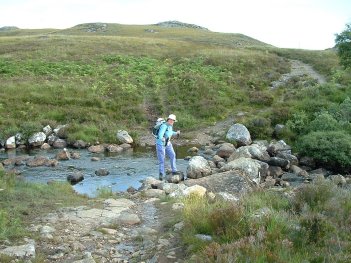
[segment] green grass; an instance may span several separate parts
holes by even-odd
[[[2,189],[0,192],[0,240],[15,240],[30,235],[26,228],[35,218],[42,214],[50,212],[57,208],[84,204],[89,201],[86,197],[77,195],[68,183],[54,182],[47,185],[26,182],[22,179],[13,174],[5,173],[4,171],[0,171],[0,188]]]
[[[151,25],[138,26],[110,24],[105,28],[98,24],[83,24],[64,30],[12,30],[0,33],[0,122],[1,138],[5,138],[15,131],[22,132],[20,125],[25,121],[44,126],[48,124],[70,124],[68,140],[83,139],[89,142],[113,142],[115,131],[122,128],[140,134],[150,130],[151,120],[159,116],[165,116],[172,112],[178,115],[180,120],[176,125],[184,131],[205,126],[243,111],[247,112],[247,119],[255,117],[267,120],[267,127],[258,128],[254,137],[269,137],[269,127],[288,120],[295,108],[311,105],[310,111],[345,98],[347,94],[348,75],[338,69],[336,53],[332,50],[317,51],[279,49],[240,34],[226,34],[188,28],[167,28]],[[276,90],[270,90],[270,83],[290,70],[287,58],[301,60],[312,65],[334,83],[344,83],[337,94],[333,95],[322,94],[312,105],[308,102],[309,97],[300,98],[306,88],[297,82]],[[96,28],[97,32],[88,32],[88,28]],[[150,33],[151,29],[158,33]]]
[[[193,197],[188,198],[185,202],[185,206],[183,215],[185,224],[183,231],[183,241],[188,249],[189,254],[196,253],[197,257],[192,257],[193,262],[323,262],[348,262],[351,258],[350,248],[351,244],[350,236],[351,232],[350,224],[351,194],[348,190],[339,188],[327,180],[323,180],[300,188],[296,194],[289,197],[280,193],[268,191],[260,191],[249,194],[236,204]],[[207,234],[212,236],[213,242],[204,242],[195,238],[194,234]]]

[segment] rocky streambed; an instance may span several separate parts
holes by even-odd
[[[38,149],[29,151],[17,150],[7,151],[0,152],[0,158],[4,163],[6,169],[12,171],[21,176],[26,180],[34,182],[46,183],[50,181],[66,181],[68,176],[78,174],[85,178],[73,186],[77,193],[87,195],[92,198],[97,195],[100,189],[109,189],[113,192],[125,192],[130,186],[136,189],[141,186],[141,181],[150,176],[158,177],[158,163],[155,151],[152,147],[144,147],[127,150],[119,153],[109,153],[105,152],[99,153],[92,153],[84,149],[67,149],[73,153],[78,157],[58,161],[53,165],[31,165],[32,161],[39,158],[45,158],[50,161],[55,160],[56,155],[63,149],[56,149],[42,150]],[[183,158],[186,151],[187,147],[176,147],[178,159],[177,162],[178,170],[185,171],[187,163]]]

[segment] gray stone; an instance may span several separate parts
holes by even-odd
[[[233,144],[229,143],[223,143],[219,148],[216,153],[216,155],[217,155],[223,158],[228,158],[235,150],[235,148]]]
[[[197,195],[201,197],[202,197],[206,194],[207,190],[205,187],[198,185],[194,185],[189,187],[185,189],[184,189],[182,194],[186,197],[192,195]]]
[[[52,146],[57,149],[61,149],[67,147],[67,143],[66,140],[58,138],[59,139],[57,139],[53,142]]]
[[[41,145],[40,149],[43,150],[48,150],[52,147],[47,143],[43,143],[45,144]]]
[[[125,143],[129,144],[133,143],[133,139],[132,138],[128,133],[127,131],[123,130],[119,130],[116,135],[117,138],[121,143]]]
[[[267,148],[267,152],[272,156],[276,156],[279,153],[284,153],[291,154],[291,147],[284,142],[283,140],[278,140],[280,141],[272,141]]]
[[[63,150],[57,153],[55,158],[58,160],[69,160],[71,156],[69,152],[68,152],[66,148],[63,149]]]
[[[15,257],[21,259],[26,259],[35,258],[36,254],[35,245],[34,241],[31,241],[30,243],[23,245],[8,247],[4,249],[0,250],[0,254],[4,254],[11,257]]]
[[[16,141],[15,136],[12,136],[6,140],[5,144],[5,148],[8,149],[12,149],[16,148]]]
[[[43,131],[46,136],[49,136],[53,131],[50,125],[48,125],[44,127],[42,131]]]
[[[95,174],[98,176],[107,176],[110,172],[105,168],[101,168],[97,170],[96,169]]]
[[[196,234],[195,237],[203,241],[208,241],[208,242],[212,241],[212,237],[209,235],[200,234]]]
[[[87,143],[81,140],[78,140],[74,142],[72,146],[73,148],[80,149],[85,148],[87,147]]]
[[[263,161],[266,161],[270,159],[270,157],[266,150],[266,147],[261,146],[256,144],[254,144],[247,146],[243,146],[237,149],[236,150],[228,159],[228,163],[229,162],[242,157],[255,159]]]
[[[304,183],[305,179],[304,178],[297,175],[298,174],[290,173],[284,173],[281,178],[282,181],[287,182],[292,186],[297,186],[303,183]]]
[[[242,158],[244,157],[237,159],[228,163],[221,168],[220,171],[237,170],[247,175],[251,180],[257,184],[259,184],[261,180],[261,177],[265,179],[268,169],[268,164],[260,161],[249,158]]]
[[[103,153],[105,151],[105,147],[102,145],[92,145],[94,146],[90,146],[88,149],[89,152],[96,153]]]
[[[180,171],[175,174],[169,173],[171,174],[166,174],[166,181],[170,183],[174,183],[177,184],[181,182],[182,181],[184,181],[184,173]]]
[[[83,173],[79,172],[74,172],[76,173],[70,174],[67,176],[67,180],[72,184],[75,184],[83,180],[84,180],[84,176]]]
[[[117,145],[113,144],[109,145],[106,147],[107,152],[116,153],[122,152],[123,150],[123,148]]]
[[[139,224],[141,221],[139,217],[135,214],[127,212],[122,212],[118,218],[117,219],[117,223],[122,224],[128,225],[132,225]]]
[[[231,142],[235,142],[240,146],[250,145],[252,142],[250,133],[246,127],[242,124],[237,123],[232,126],[229,129],[226,135],[226,139],[230,141]]]
[[[252,191],[255,186],[249,178],[243,174],[237,171],[234,170],[230,171],[214,174],[198,179],[189,179],[183,182],[186,186],[199,185],[205,187],[209,192],[218,193],[225,192],[233,195],[237,197]]]
[[[189,161],[189,163],[187,169],[187,176],[188,178],[192,178],[194,179],[203,177],[208,175],[211,174],[211,168],[207,161],[204,157],[200,156],[193,156]]]
[[[49,161],[50,160],[46,157],[42,156],[38,156],[34,157],[34,159],[31,159],[26,162],[26,165],[30,167],[35,167],[47,165],[47,164]]]
[[[290,167],[290,171],[299,176],[306,177],[308,177],[308,173],[306,171],[295,165],[293,165]]]
[[[290,161],[282,158],[276,157],[271,157],[267,162],[269,165],[274,166],[278,166],[285,170],[288,170],[290,167]]]
[[[42,145],[45,141],[46,140],[46,136],[45,133],[41,132],[40,132],[33,134],[28,140],[29,145],[33,147],[37,147]]]

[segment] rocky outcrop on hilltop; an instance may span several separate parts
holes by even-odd
[[[164,21],[166,22],[161,22],[154,25],[162,27],[167,27],[186,28],[191,28],[195,29],[208,30],[207,28],[199,26],[194,24],[190,24],[177,21]]]
[[[5,27],[0,27],[0,32],[10,31],[20,29],[18,27],[12,26],[3,26]]]

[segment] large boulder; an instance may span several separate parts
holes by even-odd
[[[260,183],[261,179],[266,177],[269,166],[268,164],[260,161],[249,158],[244,158],[244,157],[237,159],[226,164],[219,171],[238,170],[245,174],[254,182],[258,184]]]
[[[187,169],[187,177],[190,178],[195,179],[210,175],[211,173],[211,168],[208,162],[204,157],[200,156],[193,156],[189,161],[189,163]]]
[[[45,166],[49,164],[49,162],[50,162],[48,158],[44,156],[37,156],[32,159],[28,160],[26,163],[27,166],[32,167]]]
[[[243,174],[237,171],[233,170],[215,174],[214,174],[198,179],[191,179],[184,181],[184,184],[188,186],[198,185],[202,186],[206,188],[208,192],[218,193],[225,192],[233,195],[238,197],[248,192],[252,191],[254,184]]]
[[[46,136],[49,136],[53,131],[50,125],[48,125],[43,128],[43,132],[44,132]]]
[[[6,140],[5,147],[7,149],[12,149],[16,148],[16,143],[15,136],[12,136]]]
[[[64,148],[63,150],[57,153],[55,158],[58,160],[69,160],[71,157],[70,152],[66,150],[68,149]]]
[[[198,185],[193,185],[183,190],[183,196],[187,197],[191,195],[196,195],[202,197],[206,194],[207,189],[205,187]]]
[[[131,144],[133,143],[133,139],[132,138],[128,133],[127,131],[123,130],[119,130],[116,135],[118,140],[122,143],[126,143]]]
[[[87,143],[82,140],[78,140],[76,141],[72,144],[73,149],[74,148],[79,149],[85,148],[87,147]]]
[[[103,145],[92,145],[94,146],[90,146],[88,149],[89,152],[96,153],[103,153],[105,150],[105,146]]]
[[[291,154],[291,147],[284,142],[283,140],[278,140],[280,141],[272,141],[267,148],[267,152],[272,156],[275,156],[279,153]]]
[[[236,150],[228,159],[229,162],[242,157],[256,159],[262,161],[266,161],[270,159],[270,157],[265,147],[255,144],[254,144],[247,146],[243,146],[237,149]]]
[[[67,143],[66,140],[58,138],[58,139],[55,140],[52,146],[55,148],[60,149],[67,147]]]
[[[42,145],[45,141],[46,140],[46,136],[44,132],[38,132],[34,134],[28,139],[28,141],[29,145],[33,147],[37,147]]]
[[[235,150],[235,146],[233,144],[229,143],[223,143],[219,148],[216,153],[216,155],[217,155],[223,158],[228,158]]]
[[[58,125],[53,131],[56,136],[62,139],[66,139],[67,135],[66,130],[66,126],[68,125]]]
[[[171,173],[170,174],[166,174],[166,181],[170,183],[174,183],[176,184],[182,182],[180,181],[184,181],[184,173],[180,171],[179,172],[175,174]]]
[[[67,176],[67,180],[72,184],[75,184],[83,180],[84,180],[84,177],[83,173],[79,172],[75,172],[75,173],[70,174]]]
[[[271,157],[267,162],[268,164],[272,166],[276,166],[280,167],[285,170],[288,170],[290,167],[290,162],[289,160],[277,157]]]
[[[279,158],[281,158],[285,159],[289,161],[291,165],[298,165],[299,163],[298,158],[295,156],[291,154],[283,153],[285,152],[281,152],[277,154],[278,159]]]
[[[246,127],[243,124],[237,123],[232,126],[229,129],[226,135],[226,139],[230,141],[231,142],[236,142],[239,146],[243,146],[250,145],[252,142],[250,133]]]
[[[118,153],[123,151],[123,148],[115,144],[111,144],[106,147],[107,152],[114,153]]]

